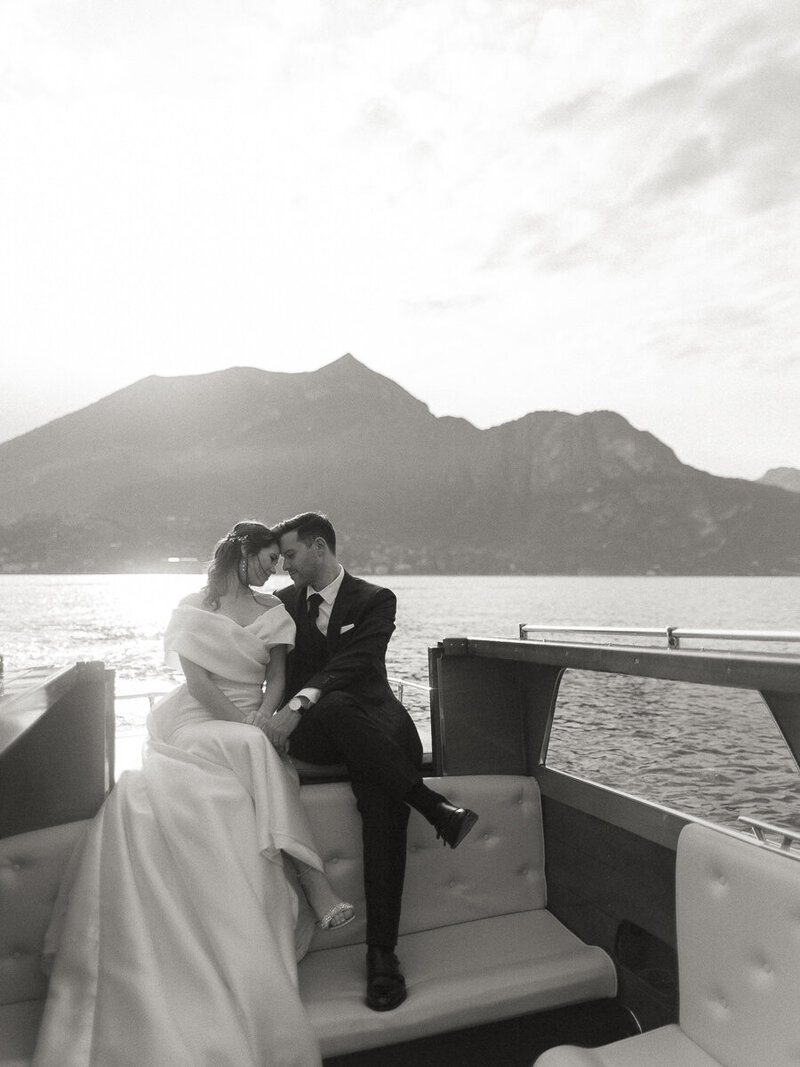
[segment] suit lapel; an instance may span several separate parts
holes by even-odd
[[[283,595],[280,597],[283,601],[285,607],[293,620],[297,623],[300,601],[297,588],[293,585],[285,588],[285,600]],[[280,590],[281,594],[284,594],[284,590]]]

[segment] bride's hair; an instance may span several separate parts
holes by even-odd
[[[261,522],[246,520],[236,523],[230,532],[217,542],[212,559],[208,567],[207,582],[204,592],[204,605],[214,611],[219,607],[220,599],[228,584],[231,575],[235,574],[240,584],[247,587],[246,573],[242,573],[241,565],[242,561],[266,548],[278,543],[276,532]]]

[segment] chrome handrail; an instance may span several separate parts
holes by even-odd
[[[580,634],[600,637],[623,636],[658,639],[665,639],[668,648],[679,649],[681,640],[713,640],[767,642],[800,643],[800,631],[761,631],[739,630],[694,629],[670,626],[663,628],[586,627],[574,626],[519,624],[519,635],[521,640],[546,640],[538,635],[551,634],[563,636]]]
[[[754,818],[749,816],[739,815],[737,821],[745,825],[754,835],[758,842],[784,852],[792,851],[792,846],[800,843],[800,831],[789,828],[777,826]],[[767,835],[773,835],[780,838],[780,844],[771,840]]]
[[[151,710],[153,708],[155,700],[167,694],[170,690],[165,690],[131,693],[122,694],[116,693],[114,699],[115,704],[124,700],[134,700],[147,699]]]
[[[398,677],[388,676],[389,683],[397,688],[397,698],[402,702],[405,688],[411,688],[416,689],[429,694],[432,691],[430,686],[420,683],[408,681]]]

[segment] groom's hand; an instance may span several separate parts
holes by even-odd
[[[288,753],[289,747],[289,737],[300,721],[301,716],[299,711],[294,711],[287,704],[274,713],[263,730],[276,749],[282,755]]]

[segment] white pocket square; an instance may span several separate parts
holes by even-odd
[[[340,627],[340,635],[354,628],[355,624],[346,624]]]

